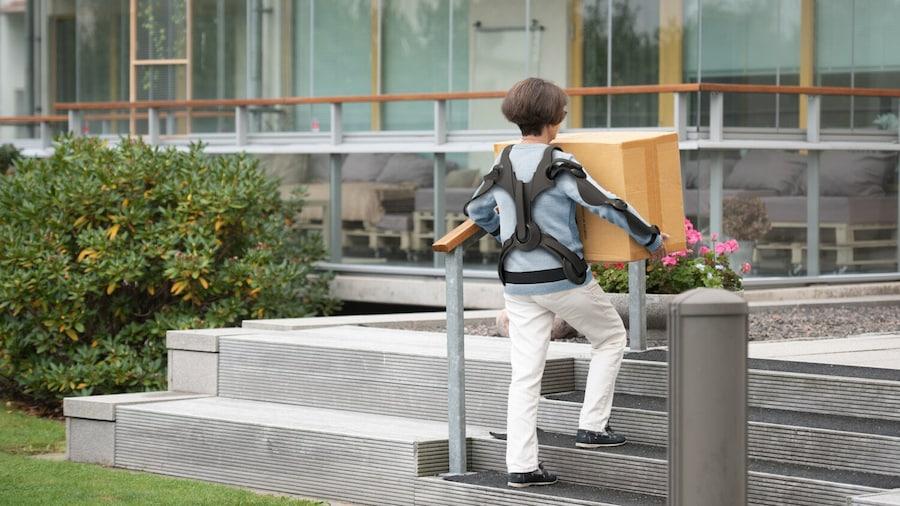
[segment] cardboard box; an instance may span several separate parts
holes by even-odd
[[[677,133],[628,131],[624,132],[592,132],[560,134],[553,143],[572,155],[599,184],[633,206],[642,217],[672,237],[666,243],[668,252],[686,249],[683,199]],[[624,262],[648,258],[649,254],[643,247],[635,242],[620,228],[579,207],[577,215],[586,261],[591,262]],[[494,145],[495,155],[499,155],[503,148],[519,141],[506,141]]]

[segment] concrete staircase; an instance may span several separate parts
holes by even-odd
[[[623,447],[603,450],[581,450],[572,445],[588,366],[589,346],[552,342],[543,384],[539,417],[541,456],[547,468],[559,474],[562,484],[538,489],[507,489],[504,460],[505,443],[488,432],[504,430],[509,364],[505,339],[470,336],[466,338],[466,367],[469,474],[444,480],[438,475],[447,471],[446,380],[445,335],[346,325],[285,331],[268,321],[262,330],[247,322],[244,328],[169,332],[169,392],[65,399],[70,459],[321,498],[367,504],[629,505],[664,504],[667,487],[667,367],[663,351],[627,355],[619,379],[611,424],[633,442]],[[749,503],[756,505],[796,505],[897,504],[900,486],[900,371],[751,360],[749,378]]]

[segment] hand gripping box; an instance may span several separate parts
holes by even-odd
[[[682,187],[677,133],[628,131],[624,132],[592,132],[561,134],[552,143],[572,155],[600,185],[634,207],[643,218],[671,236],[666,245],[669,252],[686,249]],[[647,258],[649,254],[646,249],[632,240],[624,230],[586,211],[578,206],[577,218],[587,262],[625,262]],[[518,141],[506,141],[494,145],[495,156],[505,147]]]

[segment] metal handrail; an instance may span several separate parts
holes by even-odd
[[[471,220],[466,221],[433,243],[432,249],[436,252],[446,253],[445,266],[446,274],[447,344],[448,376],[448,426],[449,470],[450,474],[464,474],[467,469],[466,456],[465,367],[463,284],[463,261],[465,248],[479,240],[486,233]]]

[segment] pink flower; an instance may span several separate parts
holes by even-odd
[[[699,254],[701,255],[705,255],[711,251],[709,247],[705,246],[701,246],[699,250]]]
[[[724,242],[727,254],[728,253],[732,253],[738,251],[740,247],[736,240],[732,239],[731,240]]]
[[[722,255],[726,253],[727,249],[727,247],[725,243],[717,243],[715,246],[715,251],[716,255]]]
[[[673,266],[677,264],[677,258],[671,255],[665,255],[661,260],[662,264],[665,266]]]
[[[751,269],[751,264],[747,262],[745,262],[741,267],[741,272],[745,274],[749,272]]]
[[[694,227],[692,223],[689,219],[685,219],[684,222],[684,227],[686,232],[692,230],[694,230]]]
[[[689,245],[693,245],[702,240],[702,235],[700,232],[693,229],[686,229],[686,240]]]
[[[687,250],[682,250],[680,251],[673,252],[672,251],[671,256],[676,257],[685,257],[690,252]]]
[[[712,241],[717,241],[719,237],[718,233],[712,233],[711,236],[710,235]]]
[[[614,265],[614,269],[620,270],[625,268],[625,264],[620,262],[615,264]]]

